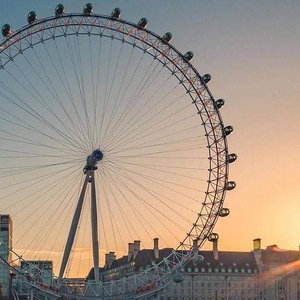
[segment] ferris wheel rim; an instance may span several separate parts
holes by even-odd
[[[190,72],[193,72],[196,77],[190,77],[177,67],[181,73],[187,80],[196,93],[198,98],[201,102],[202,108],[204,108],[208,118],[204,120],[196,101],[194,103],[197,108],[207,135],[208,150],[210,157],[210,164],[209,177],[206,195],[203,203],[206,203],[209,194],[214,194],[213,198],[219,200],[210,208],[210,214],[215,209],[212,216],[208,216],[201,232],[197,236],[192,232],[200,228],[197,225],[201,217],[202,210],[204,209],[204,204],[201,209],[192,228],[185,238],[175,250],[179,250],[183,245],[191,255],[192,245],[192,240],[197,239],[199,247],[204,243],[208,236],[212,231],[217,220],[219,211],[223,205],[228,174],[228,162],[219,162],[219,146],[216,142],[217,138],[215,133],[216,129],[216,125],[211,121],[210,114],[208,110],[213,108],[217,120],[219,121],[217,126],[219,137],[221,132],[222,136],[219,141],[223,143],[221,151],[227,152],[227,142],[226,137],[223,133],[224,125],[220,113],[214,106],[214,99],[210,91],[200,75],[191,63],[183,58],[183,54],[172,45],[166,42],[157,34],[145,28],[140,28],[135,24],[121,19],[117,19],[107,16],[99,14],[86,15],[84,14],[65,14],[59,17],[52,17],[41,19],[18,30],[2,42],[0,46],[0,55],[14,44],[23,40],[27,35],[21,35],[29,30],[33,29],[48,22],[77,17],[87,19],[85,20],[100,19],[108,20],[112,22],[121,23],[133,27],[137,30],[144,32],[156,38],[168,48],[174,51],[181,58],[181,62],[187,66]],[[209,99],[208,103],[204,104],[201,96],[194,83],[191,79],[200,81],[201,86],[208,95]],[[217,178],[213,178],[218,182],[215,186],[211,184],[211,176],[212,172],[211,161],[213,160],[217,161]],[[216,148],[216,156],[211,149],[215,142]],[[52,29],[57,27],[53,25],[46,28],[44,30]],[[183,83],[180,84],[188,91],[189,88]],[[220,164],[223,164],[223,171],[220,173]],[[210,122],[210,131],[208,130],[207,121]],[[1,61],[1,69],[5,66]],[[33,35],[40,31],[36,31],[31,33]],[[221,191],[219,185],[219,181],[221,181]],[[203,232],[203,238],[199,238]],[[69,27],[75,24],[68,24]],[[41,38],[39,43],[43,42]],[[210,141],[213,136],[213,142]],[[13,44],[9,44],[12,40]],[[168,58],[171,63],[173,61]],[[84,34],[91,34],[87,32]],[[168,65],[167,68],[171,70]],[[161,63],[164,63],[159,59]],[[144,43],[144,41],[139,41]]]

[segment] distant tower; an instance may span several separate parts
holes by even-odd
[[[10,263],[11,263],[12,259],[12,256],[10,251],[9,250],[12,246],[12,221],[9,215],[0,215],[0,257],[6,261]],[[1,260],[0,261],[0,298],[4,300],[9,299],[10,281],[10,271],[7,265]]]

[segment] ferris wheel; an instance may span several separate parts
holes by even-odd
[[[224,99],[215,100],[207,86],[212,77],[208,74],[201,76],[191,63],[194,54],[188,50],[184,55],[171,44],[172,34],[168,32],[160,36],[147,28],[148,19],[142,18],[135,24],[121,18],[120,9],[114,9],[110,15],[95,14],[91,4],[85,5],[82,13],[66,13],[62,4],[56,7],[54,16],[39,20],[34,11],[28,13],[28,25],[15,31],[6,23],[2,29],[4,39],[0,46],[0,191],[0,211],[11,215],[14,221],[14,251],[18,252],[26,259],[53,259],[59,284],[67,277],[80,277],[82,270],[94,269],[94,279],[91,284],[100,287],[92,291],[103,298],[127,293],[136,294],[143,284],[164,283],[180,269],[208,239],[218,238],[213,230],[218,218],[229,215],[229,209],[223,206],[226,191],[235,189],[235,183],[228,180],[228,165],[236,160],[236,154],[229,154],[226,137],[234,130],[231,126],[224,126],[220,113]],[[113,280],[114,288],[106,289],[110,282],[102,282],[99,276],[99,266],[103,265],[104,254],[110,251],[119,257],[127,254],[127,244],[133,240],[141,241],[142,248],[151,248],[153,238],[159,238],[161,248],[174,248],[170,255],[133,278],[122,278]],[[159,284],[152,288],[159,289]]]

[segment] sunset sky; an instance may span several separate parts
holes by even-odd
[[[228,207],[231,212],[229,217],[219,219],[214,231],[220,235],[219,245],[221,250],[236,250],[247,251],[252,249],[252,239],[261,237],[263,247],[276,243],[280,249],[297,249],[300,244],[300,109],[300,2],[296,0],[281,1],[277,0],[230,1],[170,0],[130,0],[124,1],[111,0],[109,1],[94,1],[94,11],[108,15],[114,7],[120,7],[123,18],[134,22],[145,16],[149,21],[148,28],[159,34],[171,31],[173,35],[172,44],[183,53],[189,50],[194,52],[193,64],[201,74],[210,73],[212,77],[209,87],[216,99],[225,98],[225,105],[221,111],[224,123],[234,127],[234,132],[228,138],[230,152],[238,153],[238,160],[230,166],[230,180],[236,181],[238,188],[227,193],[224,207]],[[31,10],[35,10],[41,18],[53,14],[56,1],[32,1],[2,0],[0,15],[1,24],[8,23],[14,28],[18,28],[26,24],[27,13]],[[63,0],[66,11],[80,12],[86,1]],[[211,245],[207,242],[204,249],[210,249]]]

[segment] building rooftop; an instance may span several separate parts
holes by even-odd
[[[279,249],[277,245],[271,245],[261,250],[261,239],[254,239],[254,251],[245,252],[241,251],[219,251],[216,242],[213,251],[199,251],[199,256],[203,256],[203,259],[190,260],[185,267],[184,272],[226,272],[257,273],[259,271],[265,272],[275,267],[285,268],[292,272],[300,270],[300,251],[288,250]],[[114,252],[109,252],[106,256],[106,263],[100,270],[100,277],[106,280],[142,271],[146,268],[154,264],[158,264],[164,258],[170,255],[173,249],[169,248],[158,249],[158,239],[154,239],[155,241],[153,249],[144,249],[140,250],[140,241],[134,241],[134,243],[129,243],[128,255],[124,255],[123,257],[116,259]],[[89,273],[87,279],[94,279],[94,269],[92,268]]]
[[[218,259],[216,260],[212,251],[199,251],[199,255],[204,257],[204,261],[198,260],[196,264],[191,260],[186,267],[189,268],[191,267],[206,268],[206,271],[209,268],[215,269],[216,268],[222,268],[229,269],[227,268],[240,269],[248,269],[257,270],[257,266],[253,252],[222,251],[218,251]],[[147,265],[151,265],[153,262],[158,263],[165,257],[171,254],[173,250],[172,248],[164,248],[159,250],[159,258],[157,259],[155,258],[153,249],[144,249],[139,251],[134,260],[133,255],[129,260],[127,255],[120,258],[112,261],[110,266],[100,268],[100,274],[106,273],[106,271],[115,270],[119,268],[123,268],[129,265],[133,262],[132,267],[132,272],[138,272],[143,270]],[[94,269],[92,268],[89,273],[87,279],[94,279]]]
[[[276,245],[270,245],[272,246],[268,246],[265,250],[262,250],[262,262],[265,264],[286,264],[294,262],[300,260],[300,251],[290,250],[285,250],[281,249]]]

